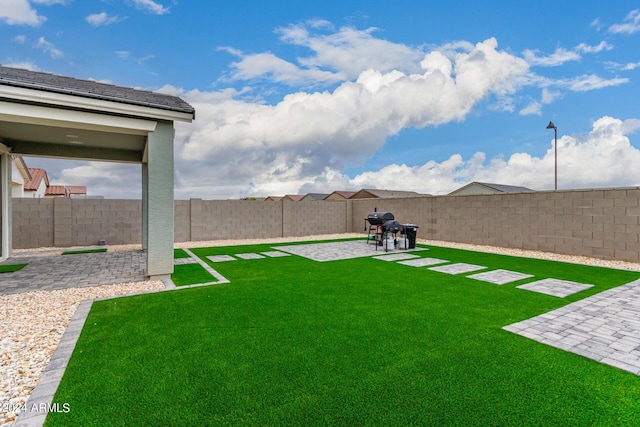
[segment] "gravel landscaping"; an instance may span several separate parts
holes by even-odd
[[[48,363],[79,303],[84,300],[160,290],[165,288],[164,283],[157,281],[141,282],[37,292],[9,295],[0,295],[0,325],[4,332],[0,345],[0,427],[5,427],[12,424],[17,414],[9,410],[24,404]],[[585,257],[553,254],[543,252],[418,239],[419,244],[448,247],[477,251],[598,266],[609,268],[640,271],[640,264],[620,261],[609,261]],[[362,237],[359,233],[288,238],[244,240],[225,240],[176,243],[175,248],[187,248],[236,245],[245,244],[277,243]],[[14,250],[14,256],[27,255],[55,256],[70,248],[41,248],[26,250]],[[139,250],[141,245],[108,246],[109,251],[122,251]]]

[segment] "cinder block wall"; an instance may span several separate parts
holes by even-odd
[[[282,236],[302,236],[341,233],[347,232],[349,221],[347,217],[347,203],[343,202],[313,201],[298,202],[287,200],[283,200],[283,227]]]
[[[364,199],[344,201],[295,202],[286,200],[278,202],[195,199],[175,202],[175,241],[190,241],[284,237],[364,231],[364,218],[374,210],[392,212],[399,222],[419,225],[418,238],[500,246],[639,262],[640,258],[640,187],[485,195],[420,197],[393,199]],[[26,248],[56,246],[94,245],[102,238],[109,244],[140,243],[142,222],[141,202],[135,200],[27,199],[13,199],[13,248]]]
[[[47,247],[54,246],[54,214],[53,207],[54,199],[20,199],[12,199],[13,215],[13,229],[12,242],[14,248],[28,248]]]
[[[36,247],[94,245],[103,239],[109,244],[119,244],[140,243],[142,238],[142,209],[140,200],[102,200],[86,199],[43,198],[39,199],[13,199],[13,248],[32,248]]]
[[[563,254],[590,256],[605,259],[616,259],[636,262],[640,260],[640,188],[557,191],[489,195],[445,196],[383,200],[377,199],[354,200],[352,224],[355,230],[363,230],[364,218],[377,207],[379,212],[392,212],[398,222],[419,224],[418,238],[498,246],[503,247],[538,250]]]

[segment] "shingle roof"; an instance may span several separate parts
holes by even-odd
[[[416,192],[412,191],[385,190],[372,189],[362,189],[353,195],[349,199],[366,198],[399,198],[419,196],[420,194]]]
[[[25,88],[96,99],[167,110],[195,115],[195,109],[179,97],[148,91],[107,84],[89,80],[85,80],[16,68],[5,67],[0,65],[0,85],[4,85]]]
[[[535,191],[526,187],[498,184],[481,182],[477,182],[477,183],[494,189],[501,192],[532,192]]]
[[[336,195],[337,195],[345,199],[348,199],[356,193],[355,191],[334,191],[325,198],[333,197],[331,196]]]

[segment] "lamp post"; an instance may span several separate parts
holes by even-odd
[[[557,128],[551,120],[545,129],[554,129],[554,140],[555,160],[555,190],[557,191],[558,187],[557,180]]]

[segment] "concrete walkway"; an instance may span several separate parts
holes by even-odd
[[[146,252],[139,251],[130,251],[61,255],[52,255],[48,253],[31,253],[27,252],[13,256],[1,265],[28,263],[26,267],[16,272],[0,274],[0,294],[12,294],[36,291],[62,289],[142,281],[146,279]]]

